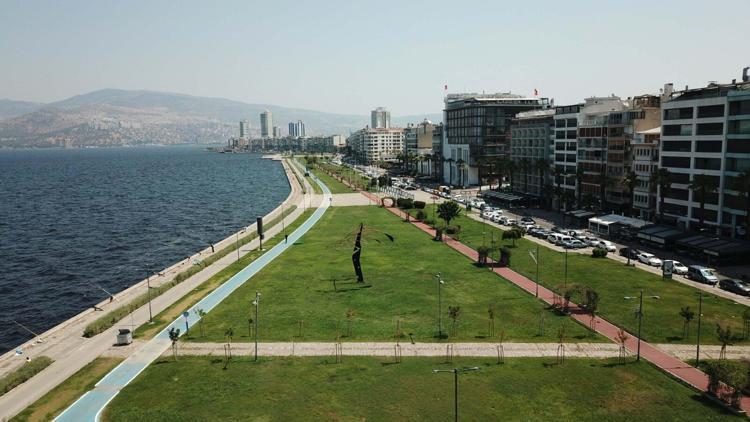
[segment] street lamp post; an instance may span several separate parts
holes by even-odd
[[[150,289],[151,291],[150,282],[150,271],[147,270],[147,279],[146,277],[147,285],[148,296],[149,316],[149,323],[153,323],[152,312],[151,300],[151,296]]]
[[[441,288],[444,283],[442,276],[440,272],[435,275],[437,282],[438,304],[438,330],[439,338],[443,338],[442,329],[442,307]]]
[[[564,285],[566,289],[567,287],[568,267],[568,249],[566,248],[563,250],[565,251],[564,266]]]
[[[702,292],[699,292],[699,300],[698,313],[697,330],[696,353],[696,362],[695,366],[698,367],[700,358],[700,342],[701,326],[702,304]]]
[[[237,257],[237,261],[239,261],[240,257],[239,237],[239,232],[240,231],[236,232],[236,241]]]
[[[478,367],[466,367],[464,368],[455,368],[448,370],[434,369],[432,373],[447,372],[452,372],[454,375],[454,421],[458,421],[458,374],[462,372],[477,371],[481,369]]]
[[[636,361],[640,361],[641,335],[642,337],[642,320],[644,315],[643,312],[643,290],[641,289],[638,297],[639,301],[639,305],[636,312],[636,316],[638,317],[638,331],[637,338],[638,336],[637,349],[637,356]],[[636,297],[629,296],[625,296],[624,299],[628,300],[632,299],[636,299]],[[650,298],[655,299],[660,299],[660,296],[656,295],[650,296]]]
[[[254,361],[257,361],[258,357],[258,320],[259,304],[261,296],[260,292],[256,292],[255,300],[251,303],[255,306],[254,333],[254,340],[255,344],[254,355]]]

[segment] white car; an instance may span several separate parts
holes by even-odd
[[[508,225],[509,218],[508,220],[508,218],[504,216],[501,216],[496,219],[497,220],[492,220],[499,224],[504,225]]]
[[[664,265],[668,262],[672,262],[672,271],[674,274],[683,275],[687,274],[689,268],[680,262],[675,260],[664,260]]]
[[[609,252],[614,252],[618,251],[616,245],[609,241],[603,240],[599,240],[595,245],[591,245],[593,246],[602,248],[608,251]]]
[[[574,238],[570,238],[572,239],[563,242],[561,246],[562,246],[566,249],[574,249],[585,248],[586,244],[580,240]]]
[[[659,267],[662,265],[662,261],[658,258],[652,254],[644,252],[640,253],[638,256],[639,261],[645,264],[657,267]]]

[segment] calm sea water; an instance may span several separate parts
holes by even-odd
[[[225,237],[273,209],[288,196],[290,189],[281,164],[256,155],[211,153],[199,146],[57,150],[0,150],[0,290],[0,354],[33,337],[13,320],[39,333],[108,297],[98,286],[116,293],[145,278],[147,268],[162,269]]]

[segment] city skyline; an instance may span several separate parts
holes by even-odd
[[[747,58],[727,56],[720,61],[695,59],[710,56],[725,43],[748,38],[750,31],[742,22],[750,8],[748,2],[734,1],[720,8],[699,2],[630,3],[596,8],[593,3],[565,4],[547,3],[535,8],[482,5],[483,14],[470,7],[456,8],[441,2],[368,8],[339,2],[323,12],[311,5],[225,3],[223,9],[207,8],[195,2],[176,9],[162,4],[142,7],[96,4],[80,7],[45,2],[34,5],[18,2],[4,2],[0,51],[6,59],[0,75],[8,83],[0,88],[0,98],[48,102],[103,88],[142,89],[229,98],[245,102],[297,107],[335,113],[367,114],[374,104],[387,104],[394,115],[420,114],[440,111],[445,84],[450,92],[509,92],[530,95],[537,89],[540,96],[554,98],[556,104],[576,103],[589,96],[615,94],[624,97],[658,92],[663,83],[673,82],[676,87],[705,85],[709,80],[730,80]],[[273,51],[296,47],[301,53],[292,60],[304,62],[304,72],[283,53],[264,60],[259,47],[245,41],[271,37]],[[262,17],[286,13],[287,8],[305,18],[283,32]],[[486,52],[499,40],[512,40],[494,55]],[[721,22],[707,31],[693,31],[707,22]],[[467,31],[455,22],[468,22],[481,30]],[[422,66],[407,66],[417,54]],[[649,31],[632,31],[631,27],[648,27]],[[338,41],[346,34],[347,43]],[[379,24],[387,17],[389,25]]]

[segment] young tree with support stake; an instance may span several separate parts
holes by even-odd
[[[689,338],[689,325],[695,316],[695,312],[691,310],[690,306],[687,306],[680,309],[679,315],[684,319],[683,328],[683,338]]]

